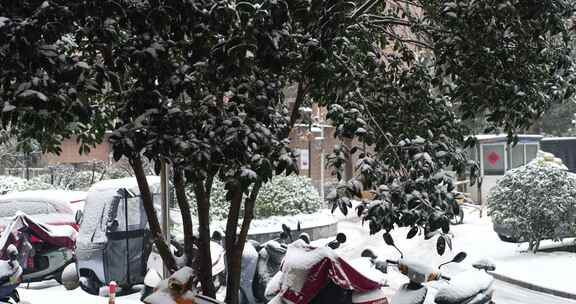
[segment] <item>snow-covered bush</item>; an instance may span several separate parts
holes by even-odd
[[[517,168],[506,173],[491,191],[488,201],[489,214],[495,224],[505,227],[511,231],[514,237],[529,242],[529,248],[534,251],[538,250],[540,240],[547,238],[557,240],[576,232],[576,176],[562,169],[558,163],[544,160],[542,155],[539,159],[525,166]]]
[[[300,213],[312,213],[318,211],[322,206],[322,202],[317,190],[312,184],[311,180],[307,177],[293,175],[288,176],[277,176],[273,178],[271,182],[264,185],[261,190],[256,202],[255,213],[255,218],[263,218],[271,216],[286,215],[294,215]]]
[[[100,180],[101,173],[97,172],[92,173],[92,171],[72,171],[71,173],[65,174],[60,173],[53,176],[50,174],[45,174],[37,176],[33,180],[37,182],[52,184],[53,188],[68,190],[75,190],[84,191],[88,189],[92,184]]]
[[[301,213],[312,213],[317,211],[322,207],[322,203],[319,194],[312,184],[309,178],[301,176],[275,176],[272,181],[262,186],[255,204],[254,214],[255,218],[264,218],[272,216],[294,215]],[[226,219],[228,214],[229,204],[225,198],[226,192],[223,182],[216,180],[213,186],[211,196],[211,221]],[[195,199],[192,190],[188,188],[187,193],[193,211],[195,214]]]
[[[54,188],[50,184],[35,180],[27,180],[22,178],[11,176],[0,176],[0,194],[16,191],[37,190],[51,189]]]

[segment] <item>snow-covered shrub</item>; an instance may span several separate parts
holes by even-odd
[[[114,179],[124,178],[133,176],[130,173],[124,169],[115,167],[110,167],[105,172],[103,180]]]
[[[292,215],[300,213],[312,213],[318,211],[322,206],[322,202],[317,190],[312,184],[310,179],[306,177],[294,175],[288,176],[277,176],[273,178],[271,182],[264,185],[260,191],[259,195],[256,202],[255,213],[255,218],[263,218],[278,215]]]
[[[16,191],[39,190],[50,189],[54,188],[50,184],[35,180],[27,180],[22,178],[11,176],[0,176],[0,194]]]
[[[68,190],[76,190],[83,191],[88,189],[91,185],[99,180],[101,176],[101,173],[95,172],[93,177],[92,171],[73,171],[66,174],[59,173],[54,175],[48,174],[39,175],[32,180],[43,183],[52,184],[53,188]]]
[[[322,204],[319,194],[312,184],[309,178],[301,176],[276,176],[268,183],[263,185],[256,200],[254,214],[255,218],[264,218],[272,216],[294,215],[301,213],[312,213],[317,211],[321,208]],[[225,198],[226,192],[223,181],[215,180],[212,190],[211,197],[211,220],[221,220],[227,218],[229,207],[229,203]],[[187,189],[188,198],[192,206],[192,209],[195,214],[195,199],[191,189]]]
[[[497,183],[491,191],[488,201],[489,214],[495,224],[505,227],[511,231],[513,236],[529,242],[530,250],[537,251],[541,240],[547,238],[557,240],[564,236],[568,236],[576,232],[576,176],[562,169],[558,164],[540,159],[529,164],[507,172]]]

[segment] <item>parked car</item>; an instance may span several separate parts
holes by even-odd
[[[0,230],[1,232],[17,213],[19,211],[33,218],[38,222],[53,225],[67,225],[72,226],[75,230],[79,231],[79,226],[76,222],[76,214],[78,211],[73,206],[81,201],[82,195],[73,191],[57,190],[43,190],[39,191],[32,191],[14,192],[0,196]]]

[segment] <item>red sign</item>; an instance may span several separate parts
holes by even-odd
[[[500,155],[497,153],[493,151],[488,156],[488,161],[490,162],[492,166],[495,166],[496,164],[500,159]]]

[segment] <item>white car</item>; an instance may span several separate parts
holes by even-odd
[[[0,196],[0,226],[4,226],[8,222],[15,216],[18,211],[22,212],[43,223],[54,225],[69,225],[78,230],[78,226],[76,222],[76,215],[78,211],[83,209],[86,193],[79,191],[55,190],[40,190],[36,191],[31,191],[13,192]]]

